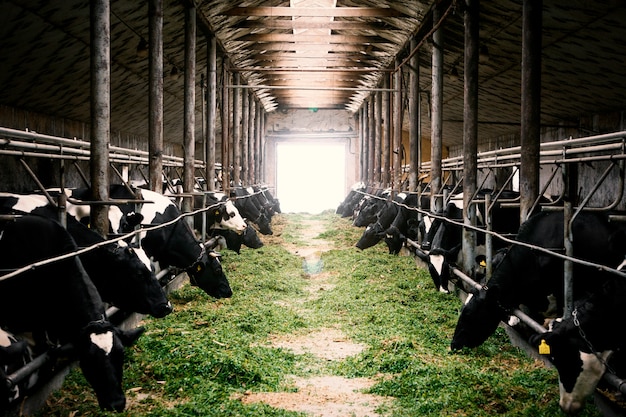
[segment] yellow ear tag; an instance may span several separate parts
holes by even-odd
[[[200,264],[199,263],[196,267],[196,271],[199,272],[201,272],[202,268]]]
[[[219,216],[220,212],[219,211],[215,211],[215,216]]]
[[[486,268],[486,261],[483,260],[479,262],[479,265],[484,268],[485,266]]]
[[[538,348],[539,354],[544,355],[549,355],[551,352],[550,347],[543,338]]]

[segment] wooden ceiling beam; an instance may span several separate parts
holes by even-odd
[[[323,22],[306,18],[297,18],[299,19],[280,20],[276,19],[248,20],[243,21],[233,26],[233,28],[246,29],[253,29],[260,28],[274,30],[318,29],[339,30],[358,30],[379,32],[387,30],[392,31],[394,29],[387,24],[382,22],[361,22],[339,21],[329,21]]]
[[[251,16],[274,17],[345,17],[364,18],[368,17],[372,18],[389,17],[410,17],[399,11],[391,8],[371,7],[313,7],[309,8],[301,7],[233,7],[222,14],[226,16]]]
[[[349,43],[361,44],[380,43],[389,43],[389,40],[376,35],[369,36],[357,35],[344,35],[340,34],[322,35],[292,34],[286,34],[268,33],[266,34],[250,34],[239,37],[236,41],[241,42],[296,42],[299,44],[326,44]]]
[[[251,51],[261,51],[265,50],[270,51],[282,51],[284,52],[293,51],[297,52],[302,51],[319,51],[321,46],[323,46],[324,50],[330,52],[360,52],[364,55],[375,50],[381,51],[388,50],[394,47],[396,45],[386,44],[379,45],[377,44],[369,44],[365,45],[361,44],[308,44],[284,42],[269,42],[267,43],[253,43],[245,46],[245,49]]]

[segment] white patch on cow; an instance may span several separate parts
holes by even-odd
[[[149,203],[142,204],[140,212],[144,218],[141,224],[147,225],[151,224],[157,215],[164,213],[169,206],[175,206],[168,197],[162,195],[162,194],[149,190],[141,190],[143,200],[149,201]]]
[[[513,315],[511,315],[508,320],[507,323],[510,327],[513,327],[519,324],[520,323],[520,319],[517,317]]]
[[[434,267],[438,274],[440,275],[442,274],[442,270],[445,259],[443,255],[430,255],[430,262]]]
[[[250,195],[254,194],[255,192],[253,188],[251,187],[247,187],[246,190]]]
[[[397,196],[397,197],[402,199],[403,201],[406,200],[407,196],[407,194],[405,193],[399,193]]]
[[[48,202],[44,195],[40,197],[38,196],[23,195],[10,193],[0,193],[0,197],[13,197],[18,199],[17,204],[11,208],[14,210],[29,213],[39,207],[47,206]]]
[[[108,331],[100,334],[92,333],[90,335],[90,339],[92,343],[105,352],[106,356],[111,353],[113,346],[113,331]]]
[[[467,305],[473,297],[473,293],[469,293],[465,300],[464,304]]]
[[[11,345],[12,341],[8,333],[2,329],[0,329],[0,346],[7,347],[8,347]]]
[[[606,368],[604,364],[613,351],[605,351],[600,353],[588,353],[580,352],[580,357],[583,364],[581,373],[578,376],[572,392],[566,392],[562,384],[559,381],[560,395],[560,400],[559,404],[562,410],[569,414],[575,413],[581,409],[587,397],[592,394],[597,384],[604,373]]]
[[[425,216],[423,219],[425,227],[425,231],[427,235],[430,230],[431,228],[433,223],[433,219],[429,216]]]
[[[142,248],[137,248],[133,247],[132,249],[133,251],[140,260],[146,267],[148,270],[152,271],[153,267],[152,263],[150,259]],[[117,242],[120,247],[127,247],[129,246],[125,241],[121,240]]]

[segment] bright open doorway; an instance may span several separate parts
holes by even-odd
[[[316,214],[328,209],[335,209],[345,197],[346,183],[346,144],[338,142],[327,143],[321,142],[277,142],[276,147],[276,193],[279,200],[282,212],[304,212]]]

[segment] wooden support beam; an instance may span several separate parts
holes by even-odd
[[[252,16],[275,17],[344,17],[367,18],[396,17],[412,17],[392,8],[370,7],[313,7],[309,8],[301,7],[233,7],[222,14],[226,16]]]

